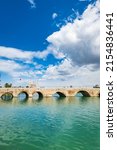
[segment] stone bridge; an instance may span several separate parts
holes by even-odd
[[[20,93],[24,93],[28,96],[26,97],[32,97],[34,93],[38,93],[40,95],[38,96],[45,97],[49,97],[55,95],[53,94],[57,94],[62,97],[65,96],[74,96],[78,93],[80,93],[84,96],[93,96],[97,97],[95,96],[100,96],[100,88],[57,88],[53,89],[55,88],[51,89],[39,88],[0,88],[0,97],[1,97],[6,94],[10,94],[14,97],[17,97]]]

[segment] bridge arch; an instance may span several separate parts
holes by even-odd
[[[91,96],[89,92],[82,90],[80,91],[79,91],[75,94],[77,95],[86,97],[90,97]]]
[[[57,96],[62,98],[67,96],[62,92],[59,91],[53,94],[53,96],[54,96],[58,97]]]
[[[42,100],[44,96],[42,95],[44,94],[39,91],[35,91],[32,95],[33,100]]]
[[[17,98],[18,96],[18,99],[22,101],[26,101],[29,97],[28,93],[26,91],[22,91],[18,94]]]
[[[8,101],[13,99],[13,94],[9,92],[7,92],[1,95],[1,99],[4,100]]]

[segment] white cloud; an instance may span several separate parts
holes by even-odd
[[[98,83],[99,85],[99,61],[100,53],[99,55],[100,46],[99,39],[100,33],[99,28],[100,30],[99,23],[99,1],[97,1],[96,4],[90,4],[81,16],[75,17],[77,18],[71,21],[70,20],[69,18],[66,24],[61,27],[59,31],[55,32],[48,37],[47,36],[47,40],[49,43],[48,47],[45,50],[41,51],[26,51],[14,48],[0,46],[0,55],[1,57],[11,59],[9,60],[0,60],[0,71],[5,72],[6,72],[12,76],[12,77],[17,78],[22,77],[25,81],[29,82],[28,78],[29,79],[34,79],[34,80],[38,79],[41,86],[42,85],[71,85],[78,85],[76,86],[85,85],[93,85]],[[33,62],[33,58],[45,59],[49,54],[53,54],[57,59],[61,59],[62,57],[63,61],[59,64],[55,65],[50,65],[47,69],[43,68],[41,68],[41,65],[36,63],[37,62]],[[27,63],[23,66],[14,61],[21,60]],[[34,68],[28,68],[28,64],[32,64],[36,67]]]
[[[67,24],[61,27],[59,31],[55,32],[47,38],[47,41],[53,46],[54,50],[55,51],[59,53],[59,49],[65,55],[70,58],[73,62],[79,66],[85,65],[88,64],[99,64],[99,59],[100,55],[99,52],[100,48],[99,43],[100,30],[99,21],[100,16],[99,15],[99,1],[97,1],[96,4],[90,4],[80,18],[81,19],[76,18],[71,24],[71,22],[67,22]]]
[[[59,15],[57,13],[53,13],[52,15],[52,19],[54,19]]]
[[[31,8],[36,8],[36,5],[35,0],[26,0],[31,4]]]
[[[12,76],[16,73],[20,71],[20,70],[24,70],[24,67],[21,65],[12,60],[0,60],[0,72],[4,72],[11,75]]]
[[[33,81],[39,79],[39,76],[41,76],[43,72],[42,70],[41,72],[41,65],[39,69],[39,64],[38,66],[38,70],[34,68],[29,68],[29,66],[27,65],[23,65],[12,60],[8,60],[0,59],[0,72],[3,72],[10,76],[11,79],[10,79],[13,84],[16,85],[28,85],[29,83],[29,81]],[[5,82],[7,82],[6,80]]]
[[[91,86],[98,83],[99,85],[99,79],[100,73],[99,69],[100,51],[100,42],[99,44],[100,31],[99,20],[100,22],[99,7],[99,1],[98,1],[94,4],[90,4],[81,16],[75,17],[77,18],[69,22],[70,18],[66,24],[67,25],[62,26],[59,31],[55,32],[46,39],[50,43],[50,47],[49,51],[56,57],[61,53],[61,58],[67,57],[59,64],[57,65],[50,65],[45,72],[44,76],[43,77],[43,81],[55,84],[64,85],[69,85],[71,84],[79,86],[83,85],[87,85]],[[53,82],[56,81],[56,84]]]
[[[59,58],[59,57],[63,57],[62,56],[61,52],[60,54],[57,53],[56,55],[56,51],[53,51],[53,48],[49,48],[52,46],[49,46],[46,50],[40,51],[28,51],[15,48],[10,47],[0,46],[0,57],[6,58],[14,60],[18,60],[25,61],[25,63],[32,63],[32,59],[34,58],[45,59],[50,53],[54,53],[52,54]]]
[[[17,59],[26,60],[30,60],[34,57],[35,53],[30,51],[24,51],[19,49],[8,47],[0,46],[0,56],[3,57],[11,59]]]
[[[99,85],[99,70],[92,70],[96,67],[93,65],[87,65],[79,67],[76,65],[73,66],[73,64],[71,60],[69,59],[64,59],[60,64],[56,65],[50,65],[45,72],[42,78],[43,83],[40,84],[44,85],[44,81],[46,86],[46,81],[48,84],[48,82],[52,83],[49,85],[58,86],[56,85],[63,86],[67,86],[71,85],[76,86],[91,86],[96,84],[97,82]],[[55,82],[57,83],[54,83]]]
[[[47,77],[49,79],[64,79],[64,76],[71,76],[73,72],[71,72],[71,68],[73,70],[72,62],[70,60],[67,59],[63,60],[60,64],[56,65],[50,65],[47,69],[44,76],[46,78]]]

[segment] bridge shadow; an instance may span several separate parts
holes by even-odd
[[[90,97],[90,94],[86,91],[78,91],[75,96],[78,97]]]
[[[27,101],[29,97],[27,93],[23,91],[22,92],[18,94],[17,98],[19,102],[23,103]]]
[[[1,96],[1,100],[6,101],[11,101],[13,99],[13,95],[10,93],[6,93]]]
[[[43,98],[43,94],[40,92],[35,92],[34,94],[33,92],[32,99],[34,101],[41,101]]]
[[[54,100],[59,100],[60,101],[65,99],[66,98],[65,94],[64,94],[60,92],[57,92],[53,94],[52,97]]]

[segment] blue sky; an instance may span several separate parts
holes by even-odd
[[[43,0],[1,0],[0,4],[0,62],[1,84],[3,85],[6,82],[11,82],[15,85],[26,85],[30,82],[36,83],[37,85],[44,86],[67,86],[71,85],[76,86],[91,86],[95,84],[99,84],[99,1],[93,0],[63,0]]]

